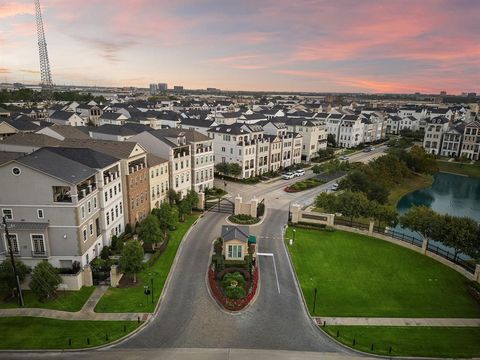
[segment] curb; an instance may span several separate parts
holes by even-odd
[[[260,221],[254,224],[239,224],[231,222],[228,218],[232,215],[228,215],[225,219],[225,220],[229,225],[236,226],[240,225],[241,226],[245,226],[252,227],[257,226],[262,224],[266,218],[267,211],[267,207],[265,207],[264,215],[262,216]]]
[[[165,296],[166,290],[169,286],[173,272],[178,262],[179,256],[184,245],[184,241],[189,235],[193,228],[204,215],[203,211],[190,227],[183,237],[177,250],[176,255],[171,267],[154,311],[153,313],[148,313],[150,317],[134,330],[123,337],[104,345],[100,345],[93,347],[73,349],[18,349],[0,350],[0,353],[48,353],[46,352],[55,353],[84,352],[98,350],[108,349],[125,341],[144,329],[155,317]]]
[[[241,315],[247,311],[256,301],[260,292],[261,285],[260,272],[260,267],[257,261],[258,274],[258,278],[257,289],[255,294],[251,301],[242,309],[237,311],[233,311],[226,309],[218,302],[216,298],[212,295],[208,279],[208,271],[210,260],[212,256],[213,252],[213,244],[214,240],[213,239],[211,249],[209,255],[209,260],[207,263],[207,270],[205,273],[205,285],[207,289],[207,293],[218,309],[222,312],[228,315],[237,316]]]

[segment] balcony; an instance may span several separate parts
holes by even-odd
[[[71,190],[71,188],[67,186],[54,186],[52,187],[53,195],[53,201],[56,202],[72,203]]]
[[[78,185],[77,186],[78,201],[84,198],[91,193],[97,189],[94,177],[92,177]]]
[[[142,158],[142,160],[137,162],[133,162],[129,164],[129,174],[132,174],[145,168],[146,167],[145,164]]]
[[[120,172],[116,171],[117,172],[105,172],[104,175],[104,184],[106,185],[111,182],[119,178],[120,176]]]

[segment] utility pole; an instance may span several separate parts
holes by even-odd
[[[3,216],[3,223],[5,227],[5,233],[8,244],[10,255],[12,265],[15,278],[16,278],[17,287],[19,298],[19,304],[22,308],[24,305],[23,297],[21,289],[20,282],[14,259],[13,253],[13,249],[10,236],[8,230],[8,228],[5,216]]]

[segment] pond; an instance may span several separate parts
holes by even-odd
[[[401,198],[397,205],[397,210],[401,215],[413,206],[418,206],[423,205],[431,208],[438,213],[471,218],[480,223],[480,178],[473,178],[447,173],[438,173],[434,175],[434,180],[431,187],[415,191],[408,194]],[[399,231],[411,236],[420,237],[417,233],[413,232],[408,229],[404,229],[398,224],[394,231]],[[436,242],[431,242],[446,250],[447,248]]]

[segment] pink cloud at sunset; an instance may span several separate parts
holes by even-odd
[[[110,85],[126,84],[146,87],[150,81],[182,84],[186,87],[220,87],[226,89],[256,90],[407,92],[437,92],[444,89],[449,92],[480,91],[480,44],[478,40],[480,1],[472,0],[362,0],[298,0],[294,2],[285,0],[270,0],[234,2],[207,0],[201,2],[190,0],[167,1],[141,0],[41,0],[53,76],[56,82]],[[10,70],[2,75],[11,81],[39,82],[38,74],[22,72],[21,69],[38,69],[33,3],[29,0],[4,0],[0,7],[0,68]]]

